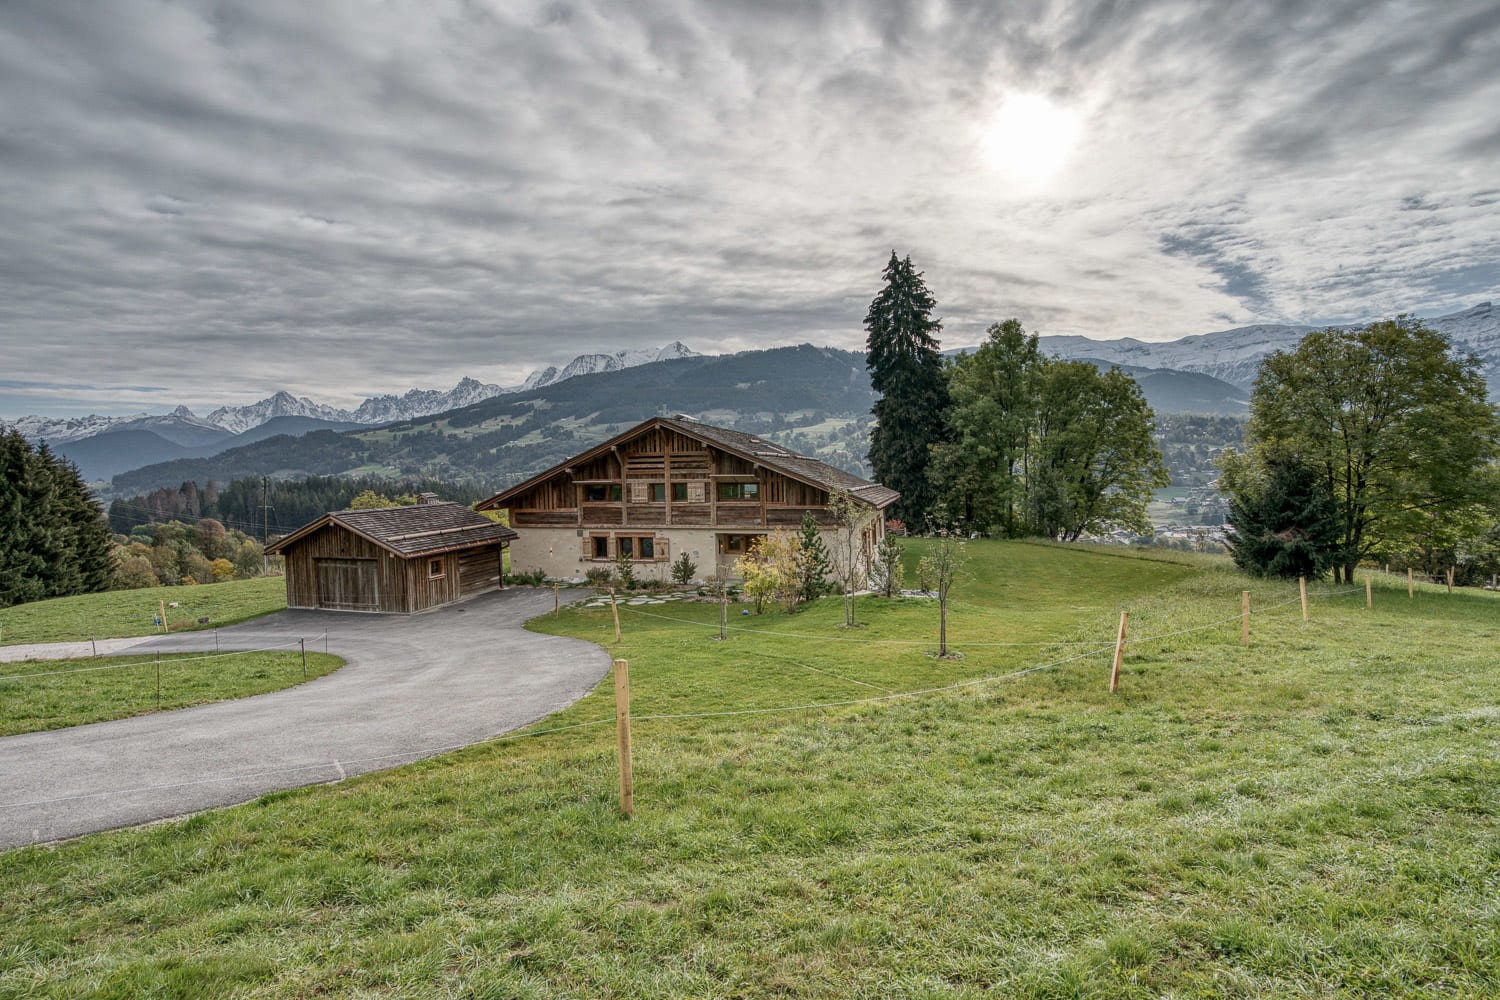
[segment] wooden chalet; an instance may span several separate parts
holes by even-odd
[[[462,506],[424,493],[415,506],[331,512],[267,547],[268,554],[280,554],[285,558],[288,607],[412,614],[503,586],[503,559],[506,546],[517,538],[517,533]]]
[[[519,569],[541,568],[549,577],[577,579],[592,565],[607,565],[623,552],[637,563],[657,565],[656,578],[666,578],[666,564],[686,550],[703,578],[716,572],[733,576],[733,566],[756,536],[778,528],[796,531],[809,510],[827,533],[838,529],[828,507],[830,490],[844,490],[869,512],[859,527],[865,551],[872,552],[883,531],[882,511],[900,497],[894,491],[754,435],[717,427],[682,417],[657,417],[646,421],[522,483],[479,503],[478,509],[508,509],[510,523],[523,531],[512,550],[512,565]]]

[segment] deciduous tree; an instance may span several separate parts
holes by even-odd
[[[1250,460],[1263,465],[1271,454],[1295,453],[1316,468],[1338,507],[1343,564],[1335,572],[1350,583],[1359,560],[1374,551],[1399,549],[1428,526],[1431,520],[1488,500],[1483,470],[1500,450],[1500,420],[1487,400],[1478,358],[1454,355],[1447,337],[1406,316],[1351,330],[1329,329],[1310,334],[1293,350],[1271,354],[1263,363],[1255,384],[1247,438]]]

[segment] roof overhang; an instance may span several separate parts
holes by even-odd
[[[451,543],[441,540],[441,533],[435,539],[432,547],[411,551],[399,550],[387,542],[338,518],[337,512],[330,512],[318,518],[294,532],[267,545],[264,550],[267,555],[282,554],[285,549],[324,528],[335,524],[398,558],[415,558],[492,545],[505,545],[519,537],[514,530],[507,528],[508,536],[492,537],[470,541],[456,540]],[[396,536],[403,539],[412,536]]]
[[[826,492],[832,491],[829,485],[776,462],[774,456],[743,450],[692,432],[688,421],[666,417],[653,417],[551,468],[476,504],[474,510],[501,509],[517,496],[562,473],[570,473],[572,468],[616,450],[620,444],[655,427],[663,427],[696,439],[706,446],[735,456],[755,466],[769,468],[784,476]],[[899,493],[874,483],[847,492],[855,499],[876,509],[884,509],[899,499]],[[859,495],[873,488],[886,491],[890,497],[879,501]],[[791,453],[788,457],[807,458]],[[727,478],[750,478],[746,476],[731,476]]]

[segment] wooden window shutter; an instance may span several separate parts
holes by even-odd
[[[655,557],[656,561],[670,561],[670,542],[667,537],[659,536],[655,538],[654,545]]]
[[[594,538],[590,535],[585,535],[582,539],[582,556],[584,560],[591,560],[594,556]]]
[[[687,483],[687,498],[689,502],[701,503],[705,501],[705,483],[701,480],[694,480]]]
[[[648,501],[648,483],[641,480],[634,480],[629,482],[629,500],[633,503],[643,503]]]

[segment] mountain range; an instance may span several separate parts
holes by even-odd
[[[250,405],[218,407],[202,418],[183,405],[162,416],[143,413],[120,417],[94,415],[62,418],[26,416],[0,424],[11,426],[28,438],[55,446],[112,431],[146,431],[188,448],[220,443],[278,418],[295,417],[331,424],[376,425],[439,413],[467,406],[498,395],[542,388],[580,375],[612,371],[668,359],[699,356],[681,343],[676,341],[657,350],[639,350],[579,355],[561,369],[551,366],[532,372],[520,385],[504,387],[464,377],[451,390],[412,389],[400,396],[388,394],[368,398],[351,411],[281,391]]]
[[[465,378],[448,391],[414,389],[404,394],[371,397],[351,411],[280,392],[250,406],[222,407],[201,418],[182,406],[167,414],[63,419],[23,418],[12,425],[72,459],[90,481],[115,478],[114,489],[132,490],[246,475],[344,474],[423,475],[495,486],[567,456],[574,444],[659,412],[680,412],[766,434],[859,473],[864,467],[871,393],[862,353],[807,346],[702,356],[675,342],[659,350],[581,355],[564,367],[535,370],[520,386],[502,387]],[[1258,364],[1270,352],[1292,348],[1313,326],[1257,325],[1156,343],[1131,339],[1102,341],[1081,337],[1041,337],[1043,351],[1104,366],[1118,365],[1136,380],[1156,412],[1244,415]],[[1425,320],[1464,350],[1480,355],[1493,395],[1500,395],[1500,317],[1487,302],[1458,313]]]
[[[1248,390],[1252,384],[1261,361],[1272,352],[1292,348],[1308,333],[1320,327],[1288,325],[1257,325],[1161,342],[1146,342],[1130,338],[1100,341],[1078,336],[1041,336],[1039,345],[1044,352],[1072,358],[1084,358],[1127,366],[1195,372],[1208,375]],[[1500,315],[1489,301],[1460,312],[1422,320],[1428,327],[1446,335],[1456,348],[1480,356],[1493,399],[1500,394]],[[1351,324],[1340,329],[1355,329],[1359,324]]]

